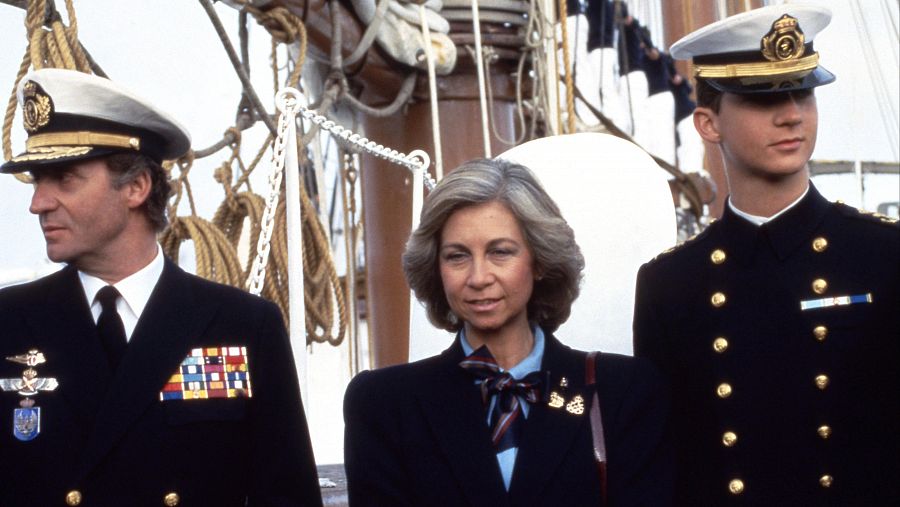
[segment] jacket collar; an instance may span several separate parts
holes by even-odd
[[[783,261],[811,237],[824,218],[830,203],[817,190],[810,181],[810,188],[805,197],[792,208],[777,218],[760,226],[756,226],[733,212],[730,207],[726,206],[718,227],[726,252],[747,263],[751,262],[758,248],[770,247],[778,259]]]

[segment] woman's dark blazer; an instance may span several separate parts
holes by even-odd
[[[541,403],[532,406],[525,426],[509,491],[505,491],[490,437],[480,393],[471,376],[457,364],[465,357],[458,339],[442,354],[418,362],[360,373],[349,385],[344,399],[345,433],[345,458],[350,506],[601,506],[599,475],[595,465],[587,400],[592,396],[584,384],[586,353],[569,348],[547,334],[542,369],[549,372],[551,389],[560,392],[568,402],[579,393],[587,403],[581,416]],[[671,503],[672,478],[670,446],[666,437],[667,392],[654,368],[642,359],[602,353],[597,360],[597,376],[608,459],[608,501],[610,506],[665,506]],[[568,389],[560,390],[560,378],[568,379]]]

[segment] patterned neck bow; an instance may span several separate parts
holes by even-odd
[[[519,397],[532,404],[540,401],[541,372],[531,372],[522,379],[517,380],[508,372],[500,372],[500,368],[486,346],[482,346],[460,362],[460,366],[481,381],[480,387],[483,403],[488,407],[492,396],[497,395],[497,401],[490,415],[490,420],[492,443],[498,453],[517,446],[524,422],[524,418],[520,404]]]

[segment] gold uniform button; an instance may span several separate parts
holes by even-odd
[[[178,494],[174,492],[170,492],[164,496],[163,502],[166,507],[174,507],[180,504],[180,498]]]
[[[822,439],[826,439],[830,437],[832,430],[828,425],[822,425],[817,429],[817,433]]]
[[[68,506],[77,506],[81,504],[82,500],[82,495],[80,491],[76,490],[71,490],[66,494],[65,501]]]
[[[718,353],[722,353],[726,351],[729,345],[727,340],[723,337],[717,337],[713,343],[713,347],[714,351]]]
[[[828,241],[823,237],[816,237],[812,243],[812,248],[815,252],[820,253],[826,250],[828,246]]]
[[[717,308],[722,306],[726,303],[726,298],[724,294],[720,292],[717,292],[712,295],[711,300],[712,305]]]
[[[824,488],[830,488],[833,483],[834,478],[830,475],[826,474],[820,477],[819,481],[820,485]]]
[[[710,257],[712,262],[717,265],[722,264],[726,259],[726,255],[724,251],[720,249],[716,249],[711,253]]]
[[[735,432],[727,431],[722,435],[722,442],[724,446],[729,447],[733,447],[737,442],[738,438]]]
[[[732,387],[727,383],[722,383],[717,387],[716,392],[718,396],[723,399],[728,398],[732,393]]]
[[[827,327],[822,325],[818,325],[813,329],[813,333],[815,337],[819,342],[824,341],[828,333]]]
[[[824,390],[829,385],[830,380],[827,375],[822,374],[815,377],[815,384],[820,390]]]
[[[817,279],[812,282],[812,288],[815,293],[820,295],[825,293],[828,287],[827,281],[823,279]]]
[[[738,495],[743,492],[745,487],[743,481],[739,479],[732,479],[728,485],[729,491],[731,494]]]

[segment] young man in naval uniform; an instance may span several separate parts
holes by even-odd
[[[723,216],[695,238],[643,265],[638,276],[634,322],[634,354],[652,359],[668,378],[672,388],[678,504],[688,506],[767,505],[898,505],[900,486],[900,395],[900,296],[900,229],[892,220],[826,201],[811,183],[807,166],[817,138],[817,109],[814,87],[834,81],[834,76],[819,65],[812,39],[830,20],[830,12],[818,6],[788,4],[755,10],[719,21],[684,37],[670,48],[674,58],[693,60],[699,102],[693,118],[699,135],[720,148],[731,192]]]
[[[189,275],[165,258],[155,236],[166,224],[165,209],[171,186],[160,162],[181,156],[191,147],[187,132],[165,114],[107,79],[67,70],[45,69],[24,76],[17,91],[28,136],[27,151],[1,166],[2,173],[29,172],[34,182],[30,211],[39,217],[50,260],[67,263],[61,271],[33,282],[0,291],[0,506],[28,506],[321,505],[316,471],[289,341],[276,306],[246,293]],[[7,237],[6,248],[15,248],[14,239]]]

